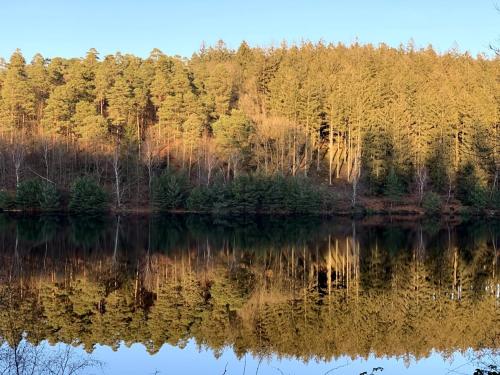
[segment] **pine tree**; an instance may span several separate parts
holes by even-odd
[[[20,129],[24,131],[29,130],[30,121],[35,114],[36,99],[35,95],[30,86],[29,78],[26,69],[26,62],[20,51],[16,50],[11,57],[3,80],[0,94],[1,96],[1,117],[2,125],[12,130],[16,129]]]
[[[106,193],[96,181],[89,177],[82,177],[75,180],[71,188],[71,196],[69,206],[70,211],[79,214],[93,214],[100,213],[106,210],[108,205],[108,198]]]
[[[404,188],[400,178],[396,172],[395,168],[391,167],[387,175],[385,186],[384,193],[391,201],[391,203],[395,203],[400,199],[404,192]]]

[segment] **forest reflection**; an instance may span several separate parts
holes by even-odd
[[[26,338],[32,345],[42,342],[81,345],[90,353],[97,344],[118,348],[122,344],[141,343],[153,354],[166,343],[182,347],[192,340],[219,353],[229,346],[239,355],[292,357],[302,360],[329,360],[346,355],[354,358],[372,355],[423,358],[435,350],[445,355],[458,351],[500,349],[500,292],[498,254],[500,223],[491,222],[456,225],[444,223],[362,223],[345,219],[325,220],[317,218],[265,218],[221,220],[202,216],[124,217],[94,218],[46,216],[12,217],[4,215],[0,217],[0,335],[10,347],[15,347]]]

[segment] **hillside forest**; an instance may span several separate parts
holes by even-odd
[[[147,58],[118,53],[102,57],[93,48],[82,58],[46,58],[37,53],[29,63],[18,49],[0,68],[0,206],[51,210],[59,207],[109,207],[122,208],[153,207],[160,210],[177,210],[237,212],[335,212],[343,207],[358,208],[378,199],[390,207],[406,202],[435,214],[454,204],[471,207],[475,212],[494,211],[500,207],[499,178],[500,58],[450,51],[438,54],[432,47],[418,49],[411,44],[399,47],[310,43],[261,48],[243,43],[234,51],[221,41],[214,46],[203,46],[190,58],[168,56],[155,48]]]

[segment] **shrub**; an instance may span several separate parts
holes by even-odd
[[[432,192],[427,192],[429,193],[426,193],[422,201],[422,206],[424,210],[427,215],[432,216],[438,215],[441,211],[442,207],[442,201],[440,196],[436,193]]]
[[[271,213],[286,213],[301,214],[323,212],[332,212],[338,199],[331,189],[315,186],[305,179],[297,178],[246,176],[240,176],[227,185],[222,181],[217,181],[208,187],[202,186],[192,189],[186,203],[188,210],[210,212],[221,215],[234,214],[252,214],[260,212]]]
[[[384,195],[388,197],[392,202],[396,202],[400,199],[404,192],[404,188],[403,183],[401,179],[398,175],[393,167],[391,167],[387,176],[384,189]]]
[[[489,198],[488,193],[485,188],[476,183],[468,193],[467,200],[468,204],[475,208],[477,210],[482,210],[486,208],[488,204]]]
[[[55,210],[59,208],[59,195],[56,186],[52,183],[46,182],[39,179],[32,179],[21,182],[18,186],[16,192],[16,198],[15,200],[18,207],[22,209],[40,209],[46,211]]]
[[[255,213],[260,210],[261,206],[262,194],[260,182],[259,178],[254,178],[247,176],[241,176],[232,181],[230,188],[230,211],[237,213]]]
[[[162,173],[162,175],[154,179],[152,189],[152,205],[158,210],[163,211],[185,207],[188,190],[187,180],[184,175],[180,175],[166,171]]]
[[[331,213],[335,212],[338,206],[338,195],[331,189],[327,187],[320,187],[318,191],[318,193],[320,197],[320,207],[321,211]]]
[[[491,204],[491,208],[494,210],[500,210],[500,191],[498,190],[492,194]]]
[[[81,177],[76,179],[71,188],[71,196],[69,206],[70,211],[78,213],[96,213],[106,211],[108,204],[108,196],[102,187],[93,179],[89,177]]]
[[[366,207],[361,204],[356,204],[353,208],[352,206],[351,212],[352,218],[362,218],[365,216],[370,214],[366,208]]]
[[[16,194],[16,203],[19,208],[24,209],[39,209],[41,205],[39,204],[42,200],[42,194],[43,188],[40,180],[36,179],[31,179],[20,182],[17,187]]]
[[[0,209],[3,210],[10,209],[15,207],[15,198],[8,192],[4,190],[0,190]]]
[[[486,188],[481,184],[477,169],[472,163],[468,163],[461,167],[457,174],[456,182],[457,186],[457,197],[464,205],[471,206],[476,210],[483,210],[489,205],[490,195]]]
[[[288,186],[287,180],[281,176],[276,177],[263,179],[262,184],[261,182],[263,192],[262,195],[261,204],[262,210],[271,213],[283,212],[286,211],[285,203],[285,199]]]
[[[469,205],[470,206],[474,205],[472,197],[473,192],[477,187],[478,183],[478,179],[475,166],[471,163],[467,163],[458,170],[456,178],[456,195],[459,200],[465,205]]]
[[[209,194],[211,198],[212,202],[211,209],[213,213],[221,215],[226,215],[232,212],[231,205],[232,199],[230,186],[225,184],[223,181],[219,180],[213,184],[209,186]]]
[[[319,191],[306,180],[302,179],[293,178],[288,181],[287,188],[285,195],[285,208],[287,212],[299,214],[318,212],[320,208],[321,201]]]
[[[212,210],[213,204],[213,197],[211,193],[211,188],[204,186],[199,186],[192,189],[187,200],[186,205],[189,210],[195,211],[208,212]]]
[[[430,182],[436,191],[442,193],[446,192],[448,187],[449,181],[450,167],[452,164],[449,153],[445,150],[448,149],[439,144],[435,144],[433,148],[434,150],[431,154],[427,162],[426,168],[429,172],[429,176]]]
[[[42,189],[40,197],[40,208],[45,211],[53,211],[59,209],[60,200],[59,193],[55,185],[47,182],[42,184]]]

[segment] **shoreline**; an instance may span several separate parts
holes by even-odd
[[[0,210],[0,213],[9,214],[32,215],[81,215],[79,216],[110,215],[118,216],[125,215],[192,215],[226,217],[256,216],[281,217],[340,217],[365,218],[378,217],[402,220],[431,219],[464,219],[471,217],[486,219],[500,219],[500,212],[491,210],[480,212],[466,209],[470,208],[462,205],[461,210],[443,210],[440,214],[434,215],[428,215],[422,210],[396,208],[394,209],[380,209],[376,210],[364,207],[358,209],[331,211],[317,211],[309,213],[301,213],[270,211],[266,211],[246,212],[242,211],[214,212],[183,209],[159,210],[149,207],[124,207],[120,208],[112,207],[105,211],[99,212],[75,212],[67,209],[53,210],[28,210],[15,208]]]

